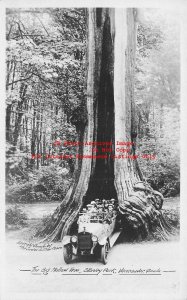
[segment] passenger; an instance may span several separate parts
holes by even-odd
[[[90,213],[92,212],[93,208],[92,204],[88,204],[87,207],[87,212]]]
[[[105,223],[111,224],[111,217],[109,215],[108,209],[105,209],[104,212],[104,216],[103,223],[104,223],[107,224]]]
[[[95,201],[92,201],[90,205],[89,203],[87,206],[87,215],[89,215],[90,221],[96,221],[94,222],[98,221],[98,209],[95,204]]]
[[[101,204],[98,208],[98,214],[99,220],[102,220],[103,218],[103,208]]]
[[[108,213],[108,209],[104,208],[104,215],[107,215]]]
[[[101,209],[103,213],[103,205],[101,204],[99,205],[98,206],[98,210],[100,210],[101,212]]]
[[[110,204],[108,207],[108,216],[112,218],[114,214],[113,211],[113,205]]]
[[[116,205],[116,201],[113,197],[111,200],[111,204]]]
[[[100,202],[99,198],[96,198],[95,201],[97,207],[100,203]]]
[[[104,198],[102,201],[103,206],[105,206],[106,200]]]
[[[94,221],[94,223],[97,219],[97,209],[93,206],[95,205],[89,204],[87,206],[88,210],[88,214],[90,218],[90,221]]]
[[[91,204],[95,210],[96,212],[97,210],[97,206],[95,201],[91,201]]]
[[[104,208],[108,210],[108,203],[106,202],[104,206]]]

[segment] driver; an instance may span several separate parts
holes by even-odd
[[[97,205],[95,201],[91,201],[91,205],[93,206],[92,210],[93,212],[97,212]]]

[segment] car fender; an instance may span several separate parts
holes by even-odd
[[[69,235],[67,235],[63,237],[62,243],[63,245],[67,245],[67,244],[71,243],[71,236]]]
[[[98,240],[99,245],[103,246],[104,245],[105,245],[107,241],[107,237],[102,237],[102,238]]]

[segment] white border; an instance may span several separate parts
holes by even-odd
[[[5,117],[5,62],[5,14],[4,7],[1,7],[1,2],[0,4],[0,123],[0,178],[0,188],[1,192],[0,209],[0,265],[1,263],[0,277],[1,281],[0,282],[0,291],[3,291],[4,285],[4,280],[5,260],[5,230],[4,232],[5,224],[5,207],[4,203],[5,199],[5,121],[4,123]],[[0,293],[0,297],[1,299],[1,295]]]
[[[1,168],[0,177],[1,189],[0,212],[0,230],[1,262],[1,290],[2,292],[4,283],[3,281],[5,269],[4,261],[5,247],[4,222],[4,203],[2,200],[2,193],[4,196],[4,175],[5,131],[5,77],[5,9],[9,7],[133,7],[156,8],[165,8],[175,10],[180,10],[181,20],[181,132],[180,140],[181,150],[181,235],[180,248],[181,252],[180,263],[181,268],[180,295],[176,295],[176,299],[187,299],[187,215],[187,138],[186,140],[187,132],[187,0],[101,0],[26,0],[5,0],[0,2],[0,56],[0,64],[1,68],[0,75],[0,87],[1,99],[0,118],[1,122],[0,131],[0,156]],[[10,299],[14,300],[19,299],[51,299],[51,295],[55,299],[78,299],[79,296],[82,299],[97,299],[101,298],[101,295],[93,294],[85,295],[81,294],[77,295],[73,294],[62,295],[61,293],[47,294],[30,293],[28,294],[15,294],[1,299]],[[106,299],[121,299],[126,296],[130,299],[145,299],[145,295],[140,295],[132,297],[124,293],[124,295],[106,295]],[[161,295],[153,295],[150,300],[155,299],[164,300]],[[101,299],[105,299],[104,294]],[[169,295],[167,299],[171,299]]]
[[[169,8],[176,7],[174,8],[185,7],[186,5],[186,1],[184,0],[38,0],[4,0],[2,2],[5,7],[60,7],[129,7],[160,8]]]

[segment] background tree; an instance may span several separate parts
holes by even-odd
[[[34,177],[33,185],[36,185],[36,167],[45,176],[47,170],[51,177],[54,171],[53,166],[58,167],[61,173],[65,171],[68,182],[62,177],[58,183],[67,188],[71,181],[71,175],[74,170],[74,159],[62,160],[47,159],[45,155],[55,155],[68,154],[70,150],[68,147],[63,147],[63,142],[60,146],[55,146],[56,138],[60,141],[77,139],[80,129],[79,127],[78,110],[83,118],[83,112],[85,100],[85,87],[84,76],[85,56],[84,52],[85,44],[85,13],[84,9],[70,10],[48,9],[7,9],[7,80],[6,82],[7,92],[6,127],[7,147],[7,199],[14,199],[16,201],[32,199],[38,201],[37,194],[34,198],[24,195],[21,191],[16,193],[17,197],[13,197],[18,182],[25,184],[28,188],[28,179]],[[54,186],[54,195],[58,192],[58,198],[61,200],[64,195],[65,188],[61,191]],[[41,200],[47,196],[52,200],[48,195],[42,195],[43,189],[39,191]],[[26,193],[30,194],[30,188]],[[79,51],[81,55],[75,54]]]
[[[173,14],[169,11],[144,9],[144,19],[139,23],[138,28],[136,71],[135,100],[137,107],[138,130],[137,147],[137,153],[154,154],[157,158],[153,160],[138,160],[143,172],[153,187],[158,189],[162,192],[164,196],[174,196],[179,194],[180,186],[179,154],[180,154],[179,136],[180,90],[180,47],[180,31],[179,27],[178,16]]]

